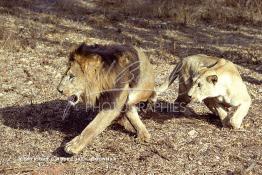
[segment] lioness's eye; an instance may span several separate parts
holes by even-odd
[[[201,85],[202,84],[198,83],[198,87],[201,87]]]

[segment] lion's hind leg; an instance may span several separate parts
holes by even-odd
[[[141,120],[139,115],[137,111],[137,108],[134,106],[130,106],[129,105],[128,110],[126,113],[127,117],[133,126],[136,130],[138,134],[138,138],[140,141],[149,142],[151,136],[150,135],[145,126]]]
[[[126,116],[124,116],[120,117],[117,121],[117,125],[118,124],[122,126],[128,131],[134,133],[136,132],[136,130],[127,118]]]

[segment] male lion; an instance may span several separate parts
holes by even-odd
[[[174,81],[179,76],[179,89],[178,96],[176,100],[180,107],[185,107],[192,99],[197,99],[204,102],[207,107],[214,113],[219,116],[221,120],[223,125],[225,125],[227,121],[227,112],[228,108],[232,106],[236,106],[240,105],[238,109],[231,119],[230,124],[235,128],[239,128],[244,117],[246,115],[250,105],[251,101],[250,97],[247,91],[246,87],[241,78],[236,68],[232,62],[222,59],[201,54],[185,57],[174,69],[164,84],[157,88],[156,93],[159,94],[167,89]],[[204,77],[212,71],[219,79],[218,86],[214,84],[210,83]],[[181,108],[181,111],[182,112],[189,112],[187,111],[182,111],[186,108]],[[202,82],[198,84],[197,79]],[[220,83],[224,81],[224,79],[227,83]],[[197,86],[200,85],[201,88]],[[218,69],[218,72],[215,70]],[[218,88],[217,90],[214,88]],[[215,95],[213,94],[218,93]]]
[[[121,124],[128,130],[135,130],[138,134],[139,140],[149,142],[150,135],[145,126],[140,119],[135,105],[140,102],[149,100],[155,96],[154,87],[154,76],[152,66],[144,53],[139,49],[124,45],[94,45],[90,46],[82,43],[75,51],[71,53],[69,60],[69,67],[62,79],[58,87],[58,91],[67,96],[71,97],[71,103],[76,104],[82,99],[83,102],[92,106],[99,106],[99,111],[97,115],[85,129],[65,146],[65,151],[70,154],[77,154],[96,136],[100,133],[114,121],[118,119]],[[125,112],[126,116],[119,117],[122,112]]]
[[[243,118],[247,115],[249,108],[251,104],[251,99],[248,93],[246,86],[243,81],[237,69],[233,63],[224,59],[220,59],[213,67],[209,68],[204,68],[200,71],[198,76],[193,79],[193,85],[189,91],[188,94],[193,100],[201,102],[203,99],[209,109],[220,117],[223,124],[228,120],[228,107],[238,107],[230,119],[230,123],[233,128],[236,129],[240,128]]]

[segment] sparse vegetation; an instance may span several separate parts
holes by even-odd
[[[134,16],[139,17],[161,18],[170,20],[174,22],[182,23],[187,24],[196,24],[200,23],[215,24],[220,23],[226,24],[230,23],[239,24],[254,24],[261,25],[262,19],[262,2],[259,0],[196,0],[198,1],[190,0],[126,0],[103,0],[99,3],[103,8],[103,10],[109,13],[115,12],[117,14],[122,13],[126,15],[130,15]]]
[[[108,174],[248,174],[252,175],[262,174],[262,120],[261,116],[262,88],[262,53],[261,8],[262,2],[258,0],[201,0],[197,1],[189,0],[133,0],[77,0],[73,1],[65,0],[0,0],[0,138],[0,174]],[[82,154],[72,158],[64,158],[60,151],[59,147],[79,133],[91,119],[91,112],[86,112],[83,106],[78,106],[65,121],[60,120],[66,103],[55,89],[66,67],[67,58],[70,50],[84,41],[89,44],[126,43],[135,45],[142,48],[149,56],[157,76],[156,80],[157,84],[162,83],[179,59],[189,55],[201,53],[227,58],[236,64],[252,96],[253,103],[248,115],[243,122],[244,129],[236,131],[221,127],[219,119],[214,116],[208,115],[208,111],[203,105],[192,103],[191,107],[197,111],[199,116],[188,116],[162,112],[141,113],[143,120],[153,137],[152,142],[146,145],[137,143],[133,135],[127,133],[117,126],[113,126],[94,140],[94,143],[85,149]],[[177,82],[176,85],[162,96],[163,103],[167,105],[173,102],[177,95]]]

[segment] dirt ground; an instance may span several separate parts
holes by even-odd
[[[14,1],[0,1],[0,139],[0,174],[180,174],[224,174],[228,175],[241,174],[257,175],[262,174],[262,93],[262,33],[261,26],[249,25],[184,25],[161,19],[145,19],[113,14],[104,11],[93,1],[78,1],[60,0],[40,0],[30,1],[26,0]],[[175,66],[179,59],[189,55],[201,53],[222,57],[232,61],[236,64],[249,90],[253,102],[249,112],[243,122],[243,128],[239,130],[233,130],[229,128],[222,128],[218,117],[211,115],[207,108],[201,104],[193,103],[189,105],[200,115],[194,116],[179,115],[171,112],[155,112],[141,113],[144,122],[152,136],[151,142],[146,144],[139,143],[134,135],[124,131],[121,127],[114,125],[95,138],[92,144],[86,147],[81,154],[71,157],[65,157],[61,152],[61,146],[79,133],[91,119],[91,115],[80,105],[74,110],[66,120],[60,120],[66,105],[65,98],[58,93],[56,88],[62,75],[66,68],[67,57],[72,49],[84,41],[89,44],[126,43],[141,47],[148,55],[155,69],[157,84],[161,84]],[[165,103],[172,103],[177,95],[177,81],[174,86],[160,96]]]

